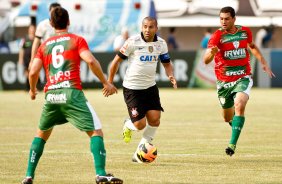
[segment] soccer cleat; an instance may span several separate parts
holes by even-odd
[[[111,174],[107,174],[106,176],[101,176],[97,175],[96,178],[96,183],[99,184],[123,184],[123,180],[120,179],[115,177]]]
[[[33,184],[33,179],[31,177],[27,177],[20,183],[23,184]]]
[[[235,152],[236,145],[232,144],[228,144],[230,145],[225,149],[226,154],[230,156],[232,156]]]
[[[125,122],[129,119],[127,119],[124,121],[123,132],[123,139],[125,143],[129,143],[131,141],[132,131],[132,129],[131,131],[128,127],[127,129]]]
[[[132,162],[139,163],[144,163],[138,158],[137,153],[138,152],[135,152],[132,158]]]

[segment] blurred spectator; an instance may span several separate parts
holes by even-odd
[[[266,48],[273,47],[273,46],[272,44],[274,39],[273,38],[275,27],[274,25],[271,25],[267,27],[266,30],[267,33],[263,39],[262,42],[263,47]]]
[[[117,36],[114,41],[113,45],[114,51],[118,52],[123,45],[125,41],[129,38],[129,32],[127,28],[125,27],[123,27],[121,31],[121,35]]]
[[[21,63],[24,67],[24,73],[26,77],[26,90],[29,91],[29,82],[28,78],[29,70],[29,65],[31,57],[32,46],[35,36],[35,25],[30,25],[28,29],[28,33],[26,37],[22,39],[22,40],[20,44],[19,58],[18,60],[20,65]]]
[[[6,42],[5,41],[3,37],[2,36],[1,34],[0,36],[0,53],[10,53],[10,49],[8,43]]]
[[[211,28],[207,28],[204,34],[204,36],[201,41],[201,48],[202,48],[206,49],[208,45],[208,42],[211,36],[212,31]]]
[[[169,27],[169,34],[167,40],[168,49],[171,50],[176,50],[178,49],[178,45],[175,37],[175,31],[176,31],[175,27],[171,27],[170,29]]]
[[[260,28],[256,34],[255,39],[255,43],[258,48],[264,48],[263,45],[263,39],[267,34],[266,28],[265,26],[261,28],[261,30]]]
[[[273,41],[273,37],[275,26],[273,25],[269,25],[271,26],[265,27],[265,26],[260,29],[257,33],[256,35],[255,42],[258,48],[267,48],[271,47],[271,42]]]

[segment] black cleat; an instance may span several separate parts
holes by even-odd
[[[235,152],[236,145],[230,144],[229,145],[225,150],[226,154],[230,156],[232,156]]]
[[[33,179],[31,177],[27,177],[20,183],[23,184],[33,184]]]
[[[96,183],[99,184],[123,184],[123,180],[120,179],[115,177],[111,174],[107,174],[106,176],[101,176],[97,175],[96,178]]]

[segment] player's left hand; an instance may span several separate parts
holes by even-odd
[[[177,82],[174,76],[169,76],[169,79],[172,84],[173,84],[173,88],[176,89],[177,87]]]
[[[267,74],[270,78],[275,77],[276,77],[272,71],[268,66],[269,65],[262,65],[262,68],[265,73],[267,73]]]

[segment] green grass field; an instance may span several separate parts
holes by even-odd
[[[215,90],[180,89],[176,90],[170,89],[160,89],[161,100],[165,111],[162,115],[161,124],[156,135],[154,142],[158,149],[158,157],[153,164],[136,164],[131,162],[131,158],[142,135],[142,132],[135,132],[132,142],[128,144],[123,143],[121,133],[123,121],[127,114],[121,90],[118,94],[104,99],[100,90],[86,90],[85,94],[96,111],[102,122],[107,152],[107,171],[123,179],[125,184],[161,184],[214,183],[282,183],[282,127],[281,123],[282,106],[282,89],[253,89],[246,111],[246,122],[237,146],[236,154],[231,157],[225,155],[225,149],[228,144],[231,131],[231,127],[223,122]],[[43,102],[43,93],[38,94],[36,101],[31,101],[27,93],[20,91],[0,92],[0,162],[0,184],[19,184],[25,174],[30,144],[35,133]],[[87,184],[94,183],[95,174],[93,167],[93,160],[89,147],[89,140],[85,133],[79,131],[69,124],[65,124],[55,128],[51,137],[45,146],[45,150],[37,168],[35,184]]]

